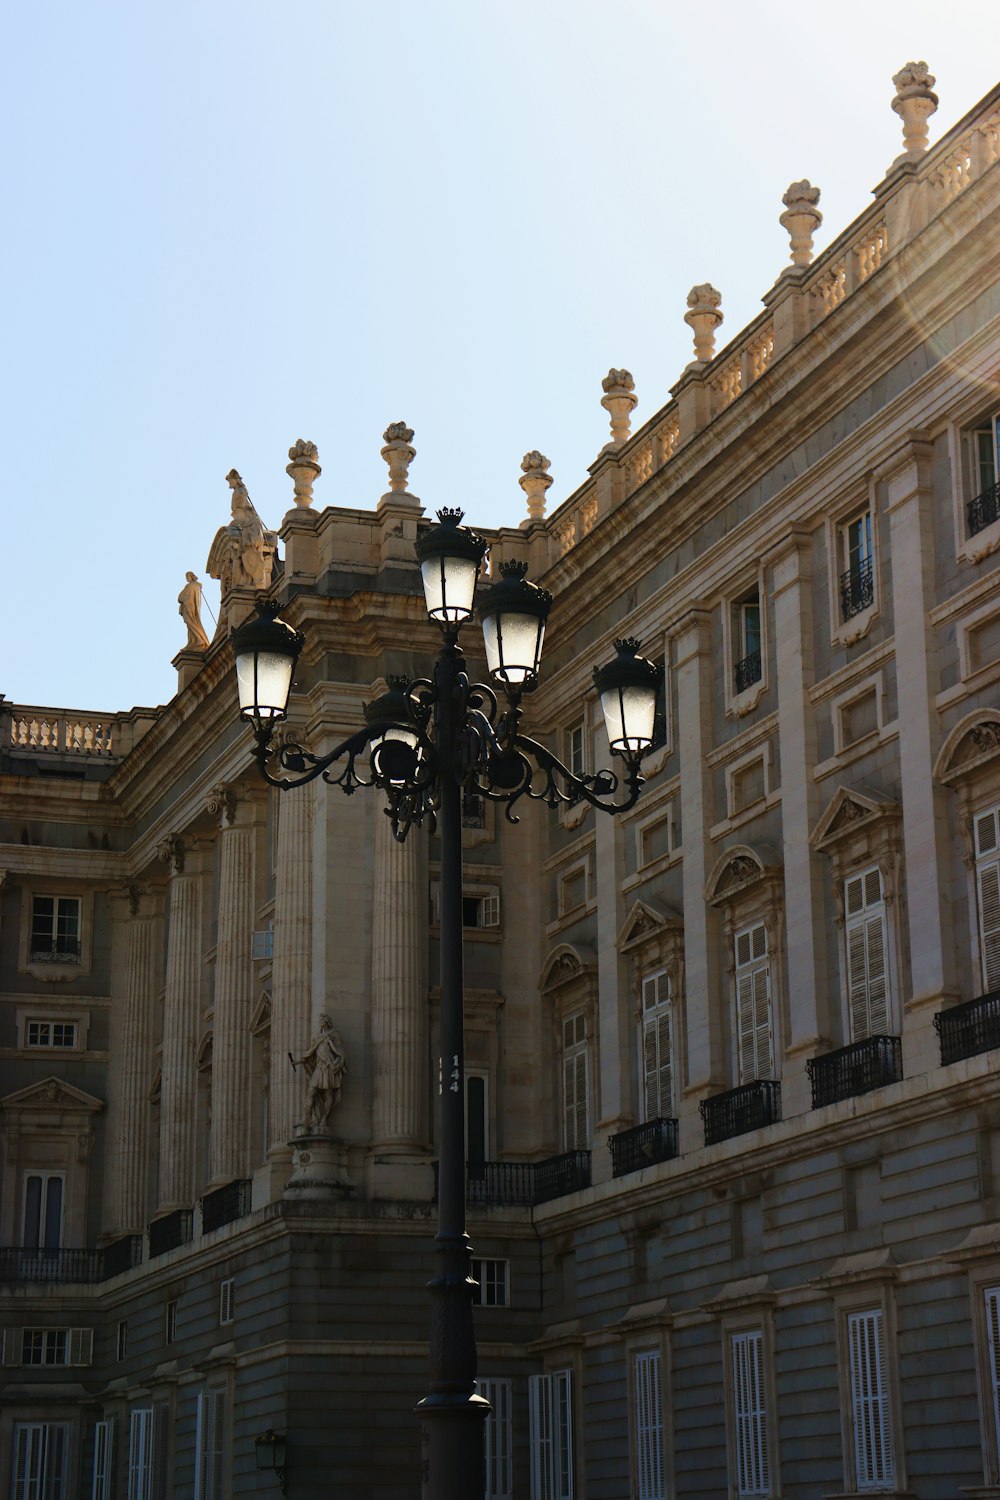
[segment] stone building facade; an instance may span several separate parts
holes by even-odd
[[[547,514],[548,461],[535,451],[521,465],[528,520],[490,534],[492,563],[519,557],[556,597],[530,727],[577,769],[607,757],[589,671],[617,635],[634,632],[663,670],[662,712],[642,798],[625,817],[530,805],[514,828],[492,806],[468,799],[464,829],[470,1230],[478,1259],[480,1377],[495,1407],[488,1433],[489,1500],[666,1500],[667,1496],[1000,1495],[1000,268],[1000,86],[928,149],[934,79],[913,63],[894,78],[904,146],[862,215],[813,259],[819,191],[803,181],[784,194],[792,257],[753,324],[717,352],[722,297],[706,284],[687,299],[696,353],[663,407],[633,432],[634,382],[625,369],[603,381],[612,434],[579,490]],[[259,781],[236,709],[227,626],[247,613],[259,558],[275,551],[233,470],[233,521],[214,540],[209,569],[225,579],[222,627],[206,648],[191,625],[168,706],[105,716],[0,702],[0,1328],[0,1492],[18,1500],[214,1500],[279,1493],[275,1472],[255,1467],[255,1437],[285,1433],[287,1494],[415,1500],[420,1484],[415,1403],[424,1392],[434,1206],[438,848],[425,831],[397,846],[375,796],[313,785],[281,797]],[[289,730],[321,753],[353,730],[388,675],[424,673],[435,649],[412,550],[424,513],[408,486],[413,433],[397,422],[384,438],[391,485],[373,510],[313,506],[317,450],[301,441],[289,453],[295,505],[282,521],[270,588],[304,636]],[[290,1144],[305,1101],[301,1055],[329,1013],[349,1062],[333,1121],[343,1185],[309,1193]]]

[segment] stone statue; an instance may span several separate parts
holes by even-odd
[[[186,575],[186,583],[178,596],[179,612],[187,628],[188,634],[186,649],[204,650],[208,647],[209,641],[201,622],[200,615],[202,592],[202,586],[194,572],[188,571]]]
[[[258,591],[266,589],[270,585],[275,542],[274,534],[266,531],[250,500],[245,484],[237,471],[233,469],[227,474],[226,479],[233,491],[231,510],[233,519],[227,530],[232,540],[232,567],[230,586],[236,587],[245,586]]]
[[[318,1035],[304,1054],[293,1062],[305,1066],[309,1079],[302,1125],[309,1129],[325,1129],[328,1125],[333,1109],[340,1101],[343,1078],[347,1070],[347,1060],[340,1034],[334,1029],[330,1015],[323,1013],[320,1018]]]

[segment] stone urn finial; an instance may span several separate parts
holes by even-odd
[[[389,423],[384,435],[385,446],[381,449],[381,456],[389,467],[389,489],[392,494],[402,494],[407,492],[409,466],[415,457],[416,451],[412,444],[414,433],[403,421]]]
[[[684,315],[684,321],[693,329],[695,361],[701,363],[708,363],[715,355],[715,329],[725,320],[721,308],[721,293],[710,284],[706,283],[694,286],[687,296],[688,311]]]
[[[605,393],[601,401],[602,406],[609,412],[611,428],[611,441],[608,447],[620,448],[630,436],[630,414],[637,403],[634,380],[629,370],[612,368],[601,382]]]
[[[928,119],[938,108],[938,96],[932,91],[936,80],[924,61],[910,61],[892,78],[896,91],[891,107],[901,116],[903,128],[904,152],[893,165],[909,160],[916,160],[927,150]]]
[[[314,481],[322,472],[318,459],[318,450],[315,443],[299,438],[288,451],[289,463],[286,467],[286,473],[292,478],[294,485],[294,498],[296,506],[303,509],[311,507],[313,499],[312,489]]]
[[[529,522],[543,521],[545,514],[546,492],[553,482],[553,478],[548,472],[551,461],[536,449],[525,454],[521,462],[522,476],[518,481],[527,498]]]
[[[789,234],[791,242],[790,258],[794,266],[805,267],[811,263],[813,251],[813,234],[822,222],[823,217],[817,206],[820,196],[820,188],[812,185],[807,179],[791,183],[781,199],[786,209],[780,216],[779,221]]]

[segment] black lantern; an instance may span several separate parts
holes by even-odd
[[[438,511],[439,523],[418,536],[415,550],[420,564],[427,610],[430,618],[444,624],[460,624],[472,618],[474,594],[480,567],[487,550],[487,543],[471,530],[460,525],[463,513],[460,509],[443,508]]]
[[[388,676],[388,690],[372,702],[363,706],[366,721],[370,734],[370,747],[373,765],[378,776],[391,784],[401,783],[416,770],[419,754],[419,737],[413,722],[409,701],[405,692],[410,682],[406,677]]]
[[[618,654],[614,661],[603,667],[594,669],[594,682],[600,697],[611,751],[639,756],[652,746],[659,671],[653,663],[637,655],[640,643],[634,638],[629,637],[613,642]]]
[[[302,634],[277,617],[279,606],[276,601],[261,596],[256,601],[257,615],[232,631],[232,643],[235,656],[241,717],[250,720],[258,730],[285,718],[294,669],[304,641]]]
[[[285,1487],[286,1452],[286,1434],[275,1432],[272,1428],[254,1439],[256,1464],[257,1470],[276,1472],[283,1492]]]
[[[530,688],[537,680],[545,625],[552,603],[552,594],[526,579],[527,563],[511,560],[499,564],[500,579],[484,591],[479,604],[489,673],[494,680],[506,686]]]

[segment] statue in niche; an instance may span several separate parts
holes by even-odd
[[[188,571],[186,575],[186,583],[178,597],[179,612],[187,628],[188,637],[185,649],[205,650],[208,646],[209,640],[201,622],[200,613],[202,594],[202,586],[194,572]]]
[[[335,1106],[340,1102],[343,1078],[347,1070],[347,1061],[341,1037],[334,1028],[330,1015],[323,1013],[320,1018],[318,1034],[302,1057],[293,1060],[293,1064],[301,1064],[307,1069],[308,1081],[305,1108],[302,1124],[307,1129],[326,1129]]]

